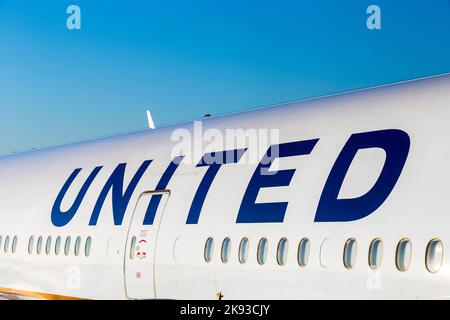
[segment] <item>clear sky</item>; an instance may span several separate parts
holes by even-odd
[[[150,108],[157,125],[200,117],[206,113],[219,114],[293,100],[442,73],[450,72],[450,0],[371,0],[323,1],[243,0],[136,1],[66,0],[0,0],[0,154],[48,146],[146,128],[145,109]],[[381,7],[382,30],[368,30],[366,26],[366,8],[373,3]],[[81,30],[68,30],[66,9],[71,3],[81,7]]]

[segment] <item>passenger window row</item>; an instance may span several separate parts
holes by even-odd
[[[71,246],[72,240],[70,236],[66,237],[63,244],[63,240],[61,236],[57,237],[54,242],[52,236],[48,236],[46,239],[42,236],[39,236],[36,241],[36,247],[35,244],[35,238],[33,234],[29,239],[28,246],[28,254],[33,254],[34,252],[39,255],[45,252],[46,256],[55,253],[53,254],[58,255],[63,252],[66,257],[71,253]],[[73,248],[73,254],[78,257],[84,249],[84,255],[89,258],[91,251],[92,238],[90,236],[86,238],[84,244],[84,248],[82,248],[82,239],[79,235],[75,240]]]
[[[443,242],[439,239],[433,239],[428,242],[425,254],[425,265],[428,271],[432,273],[436,273],[440,270],[443,260]],[[403,238],[397,244],[395,256],[395,263],[398,270],[403,272],[408,270],[410,266],[412,258],[412,244],[409,239]],[[383,241],[379,238],[375,238],[370,244],[368,255],[368,265],[372,270],[376,270],[381,267],[383,256]],[[358,244],[356,238],[350,238],[345,242],[343,252],[343,265],[348,269],[352,269],[356,264],[358,249]],[[310,253],[310,240],[306,237],[300,240],[297,249],[297,262],[299,266],[304,267],[308,264]],[[278,243],[276,253],[276,260],[278,265],[282,266],[286,264],[288,256],[288,238],[282,238]],[[258,243],[256,258],[258,264],[263,265],[266,263],[267,259],[269,243],[267,238],[261,238]],[[239,242],[237,258],[240,264],[246,264],[249,254],[249,239],[245,237]],[[227,263],[230,261],[231,239],[228,237],[222,241],[220,258],[223,263]],[[204,258],[207,263],[211,262],[213,258],[214,244],[214,239],[210,236],[206,241],[204,249]]]
[[[17,247],[18,237],[16,236],[12,237],[12,240],[10,240],[11,238],[9,235],[5,236],[4,240],[4,242],[2,237],[0,234],[0,252],[7,253],[11,250],[11,253],[15,254]]]

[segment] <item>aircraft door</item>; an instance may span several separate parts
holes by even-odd
[[[142,193],[138,200],[133,213],[127,236],[124,264],[125,286],[126,296],[131,299],[152,299],[156,298],[155,281],[155,252],[157,245],[158,233],[165,206],[170,195],[170,191],[152,191]],[[155,217],[152,225],[144,225],[143,223],[150,201],[153,197],[159,198],[159,203]]]

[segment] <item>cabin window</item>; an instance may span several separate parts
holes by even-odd
[[[310,242],[308,238],[303,238],[300,242],[298,248],[298,252],[297,257],[298,263],[301,267],[305,267],[308,263],[310,251]]]
[[[80,251],[81,242],[81,238],[79,235],[76,239],[74,248],[74,252],[75,256],[78,256]]]
[[[282,238],[279,242],[278,244],[277,251],[277,262],[280,266],[285,265],[287,260],[288,246],[288,241],[286,238]]]
[[[221,259],[223,263],[227,263],[229,261],[229,257],[231,246],[231,241],[229,237],[225,238],[222,244],[221,257]]]
[[[10,237],[8,236],[6,236],[4,243],[4,252],[7,253],[9,249],[9,243]]]
[[[17,248],[17,244],[18,238],[17,236],[14,236],[12,243],[12,253],[15,253]]]
[[[249,242],[248,238],[243,238],[240,243],[239,248],[239,261],[241,264],[245,264],[248,258],[248,248]]]
[[[411,262],[412,252],[412,248],[411,241],[408,239],[403,239],[401,240],[400,240],[397,246],[396,255],[396,265],[398,270],[404,272],[402,271],[406,271],[409,267]]]
[[[136,236],[133,236],[131,240],[130,249],[130,254],[129,258],[132,259],[134,259],[135,254],[136,242]]]
[[[443,256],[443,245],[441,240],[437,239],[432,239],[429,243],[427,247],[426,254],[426,267],[429,272],[434,273],[438,272],[440,269],[442,264]]]
[[[46,250],[45,248],[46,255],[49,255],[51,251],[52,237],[50,236],[48,236],[46,243]]]
[[[260,265],[266,264],[265,263],[267,259],[268,244],[268,240],[266,238],[262,238],[259,242],[258,246],[257,255],[257,260]]]
[[[86,240],[85,247],[85,256],[88,257],[90,256],[91,248],[92,239],[89,235]]]
[[[383,243],[381,239],[377,238],[372,241],[370,245],[369,252],[369,265],[372,270],[376,270],[380,268],[382,262],[383,254]]]
[[[71,241],[71,237],[69,235],[66,239],[64,248],[64,252],[66,256],[68,256],[70,252]]]
[[[204,258],[207,263],[211,262],[213,254],[213,247],[214,241],[211,237],[206,240],[204,251]]]
[[[356,262],[357,252],[357,241],[352,238],[347,240],[344,249],[344,254],[343,258],[344,264],[347,269],[349,269],[353,268]]]
[[[37,243],[36,251],[38,255],[41,254],[42,248],[42,243],[43,241],[42,236],[39,236]]]
[[[331,265],[332,261],[332,259],[335,253],[333,243],[331,239],[330,238],[326,238],[322,241],[320,249],[320,263],[323,268],[327,268]]]
[[[28,253],[31,255],[33,251],[34,243],[34,236],[30,236],[28,246]]]
[[[61,243],[61,238],[62,237],[58,236],[55,242],[55,255],[59,255],[60,251]]]

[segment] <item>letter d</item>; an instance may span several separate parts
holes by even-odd
[[[380,131],[353,134],[349,139],[337,159],[326,182],[318,207],[315,218],[315,222],[342,222],[358,220],[369,215],[379,208],[388,197],[396,184],[400,176],[408,156],[410,147],[410,138],[406,132],[399,130],[384,130]],[[362,196],[357,198],[349,199],[338,199],[339,192],[342,186],[345,177],[358,150],[369,148],[382,148],[386,153],[386,158],[384,166],[378,179],[372,189]]]

